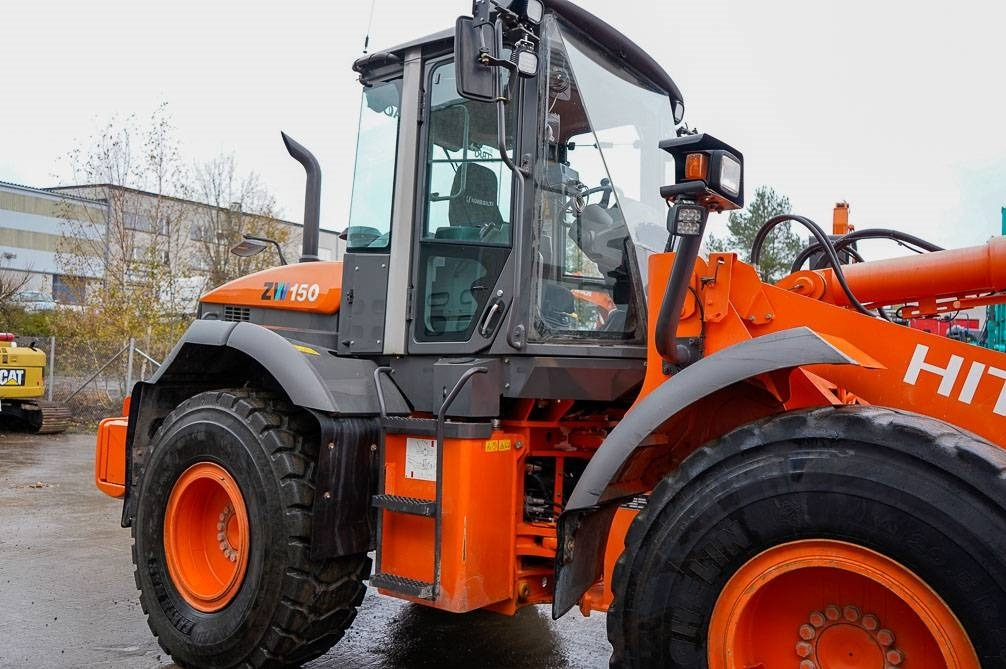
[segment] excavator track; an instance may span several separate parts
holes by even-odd
[[[66,406],[46,400],[33,400],[24,402],[22,406],[31,432],[38,434],[49,434],[63,432],[69,427],[71,412]]]

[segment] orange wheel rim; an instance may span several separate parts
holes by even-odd
[[[222,466],[204,461],[190,467],[179,477],[170,494],[164,520],[164,545],[168,572],[178,592],[189,605],[202,612],[219,611],[234,599],[241,586],[248,565],[249,527],[247,512],[241,492],[234,478]]]
[[[788,667],[803,669],[895,669],[902,666],[914,669],[981,669],[977,656],[964,629],[950,608],[925,582],[901,564],[867,548],[833,540],[802,540],[774,547],[752,558],[730,578],[716,602],[710,622],[708,641],[709,669],[734,669]]]

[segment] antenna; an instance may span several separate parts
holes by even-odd
[[[367,28],[365,38],[363,49],[363,54],[367,54],[368,52],[369,41],[372,24],[376,2],[376,0],[371,0],[371,5]]]

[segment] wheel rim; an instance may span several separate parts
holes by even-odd
[[[178,592],[189,605],[202,612],[212,612],[220,610],[233,600],[240,588],[248,564],[249,524],[243,497],[235,480],[222,466],[204,461],[190,467],[179,477],[170,494],[164,520],[164,545],[168,572]]]
[[[750,560],[731,577],[718,598],[710,622],[708,639],[709,669],[735,669],[755,667],[790,667],[802,669],[911,668],[981,669],[974,650],[960,622],[942,599],[909,569],[877,552],[845,542],[826,540],[804,540],[772,547]]]

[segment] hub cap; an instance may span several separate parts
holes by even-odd
[[[249,539],[248,517],[243,498],[235,480],[224,468],[215,463],[203,462],[192,466],[179,477],[170,494],[164,520],[164,547],[169,574],[178,592],[189,605],[202,612],[218,611],[230,603],[239,590],[247,567]]]

